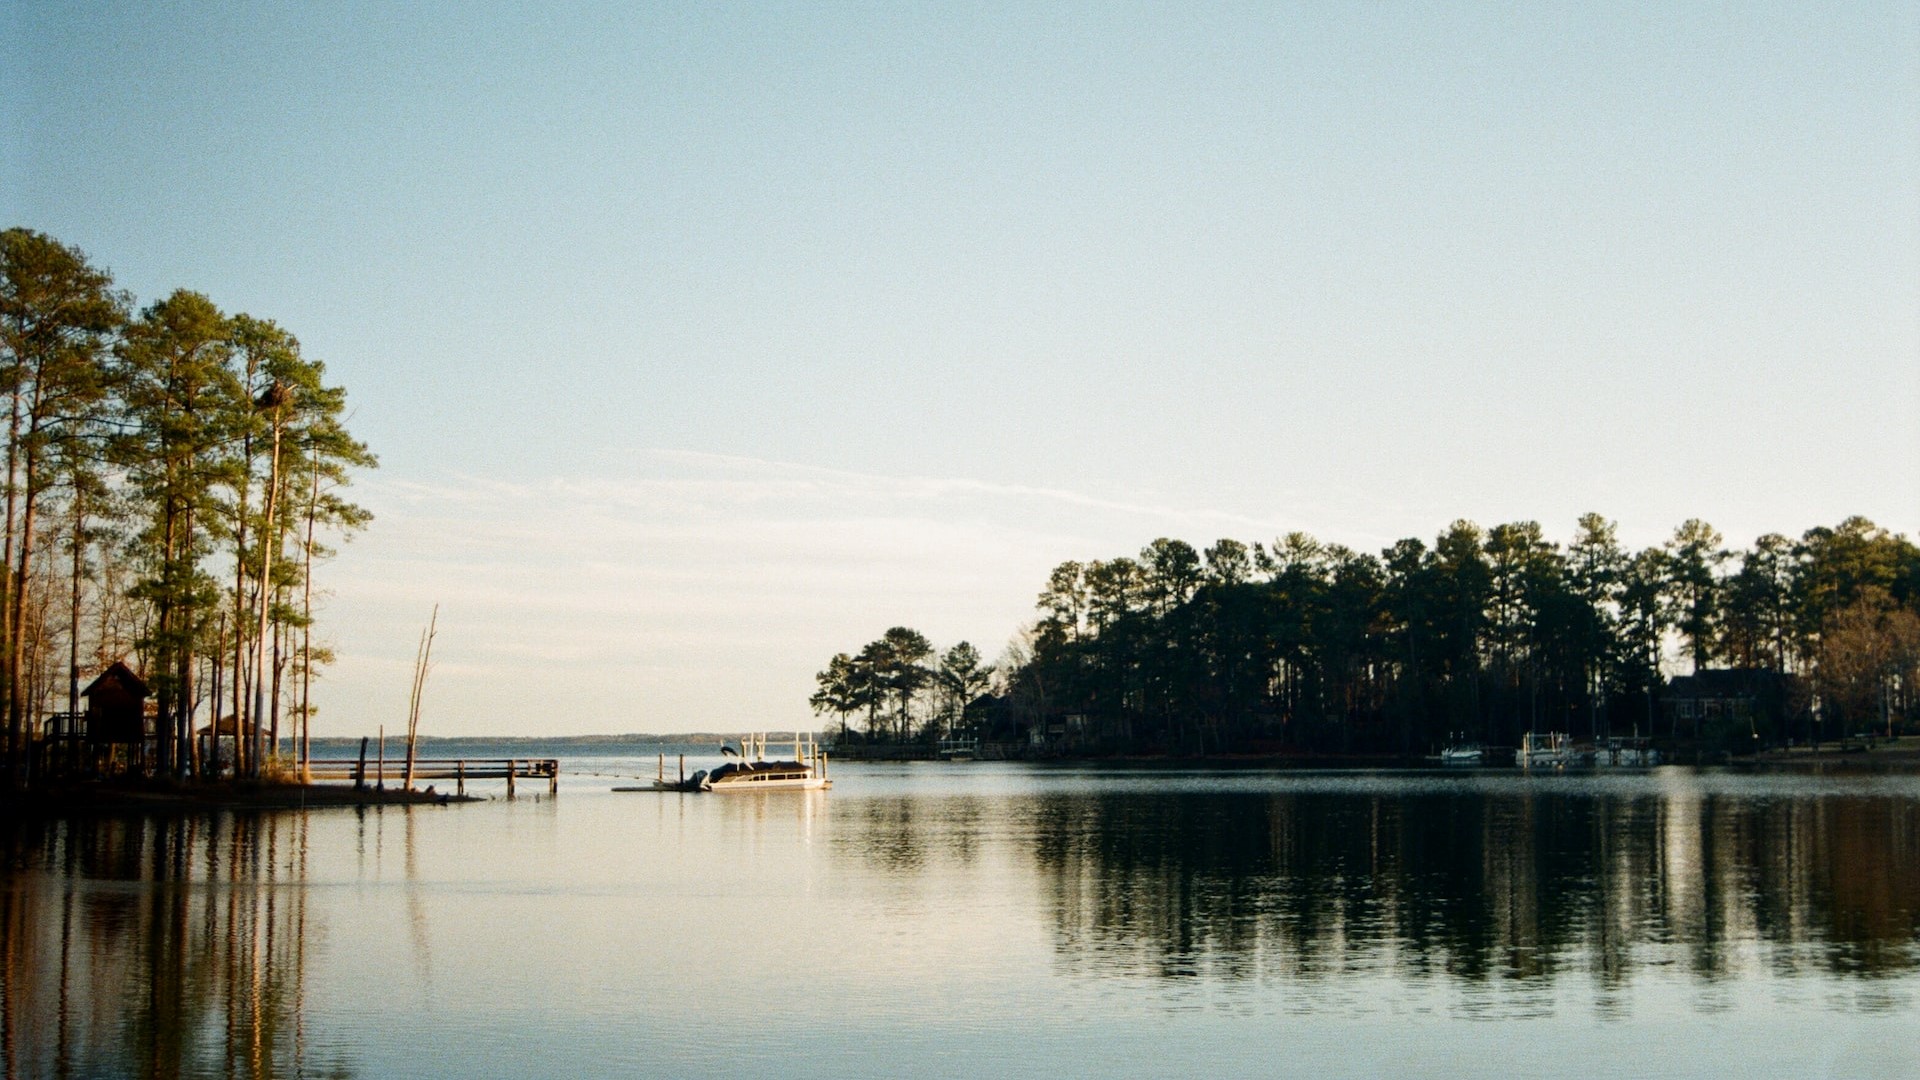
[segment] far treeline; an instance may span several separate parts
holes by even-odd
[[[956,734],[1097,752],[1186,754],[1248,751],[1425,754],[1454,742],[1517,745],[1523,733],[1553,731],[1593,739],[1632,735],[1685,738],[1700,745],[1749,749],[1867,731],[1896,733],[1920,726],[1920,547],[1857,516],[1794,538],[1771,533],[1736,551],[1707,523],[1690,519],[1665,544],[1633,552],[1620,546],[1613,521],[1589,513],[1566,546],[1548,540],[1534,521],[1483,527],[1455,521],[1430,544],[1410,537],[1374,555],[1293,532],[1269,544],[1222,540],[1200,552],[1181,540],[1157,539],[1135,556],[1058,565],[1038,598],[1040,617],[993,670],[928,663],[933,648],[915,631],[897,627],[856,655],[840,654],[818,677],[815,711],[862,719],[871,739],[936,739]],[[1758,704],[1680,723],[1661,703],[1678,686],[1667,667],[1706,678],[1724,669]],[[994,693],[974,698],[971,688],[991,683]]]
[[[311,636],[314,565],[331,553],[321,539],[363,527],[371,515],[339,494],[353,468],[372,468],[376,459],[344,426],[345,394],[287,330],[262,317],[225,313],[201,293],[179,289],[141,309],[78,249],[35,231],[14,227],[0,234],[0,391],[7,407],[4,492],[4,574],[0,574],[0,701],[5,702],[5,761],[16,782],[50,744],[71,731],[82,679],[122,660],[150,691],[151,733],[127,749],[152,758],[140,764],[166,775],[260,774],[283,735],[306,735],[312,673],[330,657]],[[196,738],[196,723],[216,720],[226,740]]]

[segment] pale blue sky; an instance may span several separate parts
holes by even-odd
[[[774,725],[801,720],[813,670],[898,622],[998,651],[1054,562],[1127,553],[1157,535],[1258,540],[1295,528],[1370,548],[1453,520],[1536,519],[1561,538],[1589,508],[1619,519],[1629,541],[1649,544],[1696,515],[1740,543],[1861,513],[1902,532],[1920,528],[1920,15],[1912,5],[1111,5],[1037,13],[1032,5],[711,6],[687,13],[605,5],[117,5],[6,4],[0,29],[0,216],[80,245],[146,301],[180,285],[287,325],[353,394],[357,428],[385,461],[361,489],[382,520],[332,568],[331,632],[342,655],[325,721],[351,731],[400,713],[414,635],[435,599],[447,605],[443,730],[615,730]],[[640,699],[610,712],[585,688],[611,666],[634,669]]]

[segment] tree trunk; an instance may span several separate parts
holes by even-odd
[[[210,761],[205,763],[208,777],[218,779],[222,773],[221,737],[219,716],[225,684],[226,665],[225,660],[228,628],[226,613],[223,609],[219,614],[214,647],[211,658],[209,699],[210,705],[210,729],[212,734],[209,743]]]
[[[198,775],[197,741],[193,739],[192,718],[195,708],[193,693],[194,629],[191,606],[187,611],[179,648],[179,670],[178,717],[175,723],[175,737],[178,741],[175,749],[177,770],[184,775]],[[195,515],[190,507],[185,514],[185,538],[184,551],[190,558],[194,549]],[[190,587],[192,570],[189,566],[188,582]]]
[[[30,450],[25,456],[25,477],[27,482],[22,500],[22,516],[16,568],[13,572],[13,583],[7,611],[8,668],[7,707],[9,731],[20,732],[25,730],[24,688],[21,673],[25,667],[25,651],[24,634],[27,588],[33,545],[33,531],[36,525],[39,492],[34,490],[36,469],[35,454]]]
[[[156,617],[159,646],[154,661],[154,670],[163,676],[158,682],[155,733],[156,769],[162,773],[170,772],[172,765],[171,727],[174,697],[173,674],[170,669],[173,659],[173,638],[177,619],[174,592],[176,538],[178,510],[169,491],[164,512],[165,522],[163,531],[160,602]]]
[[[259,721],[264,709],[265,674],[262,668],[269,610],[274,530],[274,518],[277,507],[279,461],[281,438],[281,404],[275,403],[273,421],[273,445],[267,491],[268,498],[262,538],[261,572],[258,579],[258,618],[253,646],[253,725],[249,730],[249,736],[255,744],[253,775],[259,775]]]
[[[84,491],[77,483],[74,492],[72,546],[73,550],[69,621],[68,707],[65,728],[67,736],[77,735],[78,719],[77,702],[80,682],[79,639],[81,616],[81,586],[84,563],[85,514]],[[69,741],[68,747],[78,745]]]
[[[310,723],[311,711],[310,694],[312,661],[311,638],[312,612],[312,578],[313,550],[320,476],[318,442],[314,445],[312,474],[303,551],[303,610],[301,707],[300,714],[300,758],[304,781],[310,765]]]
[[[272,630],[272,655],[270,667],[268,702],[269,728],[269,743],[272,753],[278,754],[280,745],[280,730],[282,675],[285,661],[285,628],[283,623],[274,623]]]
[[[10,610],[15,586],[12,575],[17,503],[18,456],[21,414],[21,398],[17,387],[11,394],[7,450],[4,483],[4,552],[0,554],[0,610]],[[6,726],[6,758],[13,783],[24,782],[24,774],[20,771],[25,749],[22,730],[10,717]],[[0,618],[0,657],[12,657],[12,645],[6,620]],[[4,661],[0,663],[0,692],[10,695],[15,674]]]

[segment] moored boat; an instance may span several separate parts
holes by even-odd
[[[1486,758],[1486,750],[1481,744],[1467,741],[1464,732],[1451,734],[1449,743],[1436,755],[1430,759],[1449,766],[1469,766],[1482,764]]]
[[[794,738],[794,757],[789,760],[766,760],[766,734],[743,736],[740,752],[724,745],[722,751],[733,759],[700,777],[697,790],[716,792],[740,792],[782,790],[814,790],[831,788],[831,781],[828,777],[826,756],[807,734],[796,732]]]
[[[1523,768],[1547,768],[1562,769],[1577,763],[1576,753],[1570,736],[1564,733],[1536,733],[1530,732],[1523,735],[1522,746],[1515,752],[1516,764]]]

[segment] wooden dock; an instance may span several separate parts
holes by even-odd
[[[457,795],[464,795],[468,780],[506,780],[508,798],[515,797],[517,781],[547,779],[549,794],[557,793],[560,760],[550,758],[504,759],[415,759],[412,772],[413,780],[455,780]],[[404,760],[370,762],[364,758],[313,760],[307,770],[312,781],[319,782],[352,782],[357,789],[372,784],[383,788],[388,781],[404,782],[407,772]]]

